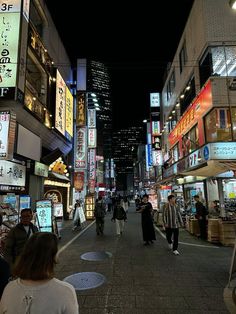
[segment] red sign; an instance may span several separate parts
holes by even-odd
[[[84,172],[82,171],[78,172],[74,172],[74,187],[76,191],[82,191],[84,186]]]
[[[173,147],[182,137],[185,134],[197,123],[201,121],[202,118],[206,113],[212,106],[212,101],[211,84],[210,80],[206,85],[195,100],[188,108],[173,130],[169,135],[168,139],[171,147]],[[200,137],[204,137],[202,136],[204,135],[199,133],[199,144],[201,141]]]

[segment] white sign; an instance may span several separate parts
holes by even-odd
[[[152,152],[152,156],[153,166],[158,166],[163,165],[162,151],[160,150],[153,150]]]
[[[221,143],[211,143],[207,145],[209,148],[209,159],[221,159],[226,160],[235,159],[236,157],[236,142],[225,142]]]
[[[5,13],[7,12],[9,13],[14,12],[18,12],[18,14],[21,10],[21,0],[0,0],[0,13],[5,12]]]
[[[11,12],[10,8],[11,4],[2,2],[1,0],[0,5],[1,9],[0,14],[0,88],[7,88],[16,86],[16,79],[18,59],[18,43],[19,37],[20,17],[20,13],[8,13]]]
[[[83,207],[80,207],[78,208],[80,221],[82,223],[86,221],[86,220],[84,212]]]
[[[0,112],[0,159],[5,158],[6,158],[8,150],[8,137],[9,129],[10,117],[10,113],[8,112]]]
[[[3,160],[0,160],[0,185],[20,186],[25,186],[26,168],[25,166],[11,162]]]
[[[65,125],[66,121],[65,117],[66,113],[66,85],[63,79],[58,70],[57,69],[56,84],[56,100],[55,119],[55,126],[57,130],[65,136]]]
[[[86,128],[79,128],[77,129],[76,140],[77,140],[75,152],[75,168],[85,169],[87,165],[87,155],[86,132]]]
[[[53,215],[56,217],[63,217],[63,204],[61,203],[53,203]]]
[[[94,128],[90,129],[92,128],[88,129],[88,147],[91,148],[96,148],[97,144],[96,129]]]
[[[51,200],[42,200],[40,201],[36,201],[36,209],[38,220],[39,228],[41,232],[52,232],[52,204]]]
[[[91,128],[96,128],[96,110],[94,109],[88,109],[88,127]]]
[[[48,170],[50,168],[46,165],[36,161],[35,164],[34,174],[38,176],[47,177],[48,177]]]
[[[150,107],[160,107],[160,94],[158,93],[150,93]]]

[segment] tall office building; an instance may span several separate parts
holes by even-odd
[[[145,137],[145,133],[143,127],[132,127],[120,130],[113,132],[113,154],[114,160],[116,167],[117,190],[122,190],[127,191],[127,179],[132,172],[133,174],[133,165],[135,161],[137,154],[137,149],[140,144],[144,143]]]
[[[104,158],[111,158],[111,141],[112,119],[111,87],[110,78],[109,74],[108,69],[104,63],[97,61],[86,59],[78,59],[78,64],[77,91],[86,91],[87,94],[88,106],[96,105],[97,112],[96,110],[97,130],[97,155],[104,156]],[[94,102],[93,94],[97,95],[96,96],[97,103]]]

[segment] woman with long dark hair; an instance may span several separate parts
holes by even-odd
[[[13,270],[13,274],[17,279],[12,281],[5,287],[0,304],[0,314],[8,313],[9,314],[43,314],[47,313],[54,314],[78,314],[79,312],[77,299],[74,287],[68,283],[59,280],[54,277],[54,267],[56,263],[57,247],[57,238],[55,234],[48,232],[39,232],[33,234],[28,240],[21,255],[17,261]]]

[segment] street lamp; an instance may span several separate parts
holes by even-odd
[[[230,0],[229,3],[229,4],[231,8],[236,10],[236,0]]]

